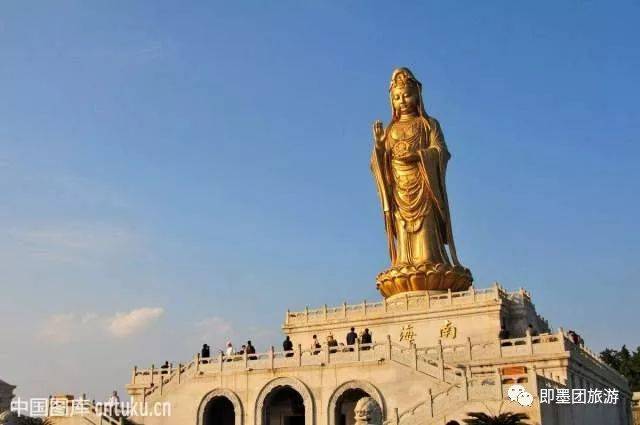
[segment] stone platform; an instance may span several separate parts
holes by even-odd
[[[172,417],[146,417],[130,418],[139,423],[153,424],[292,425],[352,425],[354,405],[360,397],[369,396],[377,401],[386,424],[419,425],[444,424],[450,420],[463,420],[467,412],[490,409],[528,413],[531,424],[558,425],[629,425],[631,395],[626,380],[586,348],[573,344],[562,329],[552,331],[547,321],[538,315],[527,291],[508,292],[497,283],[489,288],[439,294],[416,292],[373,303],[347,304],[286,313],[283,331],[294,341],[294,350],[288,353],[273,349],[251,356],[243,355],[202,358],[197,354],[190,360],[166,369],[134,368],[128,391],[137,401],[172,403]],[[614,388],[619,390],[620,403],[613,406],[566,406],[539,403],[540,388],[575,388]],[[360,331],[367,327],[373,335],[373,343],[328,348],[324,341],[330,332],[341,342],[351,326]],[[509,400],[506,391],[517,382],[535,396],[531,407],[523,407]],[[319,351],[308,348],[315,333],[323,344]],[[510,331],[510,338],[497,337],[502,323]]]

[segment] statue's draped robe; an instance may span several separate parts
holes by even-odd
[[[459,265],[455,251],[451,234],[451,223],[445,183],[446,166],[450,157],[438,121],[430,117],[419,116],[405,122],[394,120],[385,131],[384,149],[374,148],[371,161],[371,165],[384,214],[392,266],[431,264]],[[444,245],[449,244],[450,257]]]

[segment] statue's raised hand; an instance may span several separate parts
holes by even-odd
[[[383,148],[384,146],[385,133],[382,122],[380,120],[376,120],[373,125],[373,133],[374,139],[376,146],[376,148]]]

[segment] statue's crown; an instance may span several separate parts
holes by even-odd
[[[420,84],[409,69],[404,67],[394,70],[392,75],[390,85],[390,89],[397,88],[404,88],[407,84],[412,85],[415,87],[420,87]]]

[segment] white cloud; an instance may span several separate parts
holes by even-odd
[[[74,313],[65,313],[63,314],[56,314],[49,317],[42,325],[38,334],[39,338],[54,344],[64,344],[76,339],[85,338],[95,332],[99,327],[98,315],[90,313],[80,316]]]
[[[109,319],[108,328],[109,333],[116,337],[126,337],[142,331],[151,325],[163,315],[164,309],[159,307],[149,308],[143,308],[135,309],[127,313],[117,313],[113,318]]]
[[[110,336],[119,338],[129,336],[144,331],[163,315],[165,309],[158,307],[151,308],[146,307],[133,310],[127,313],[117,313],[111,316],[100,316],[95,313],[86,313],[82,314],[72,313],[55,314],[47,318],[42,324],[38,333],[38,338],[52,344],[64,344],[71,341],[84,340],[99,337]]]

